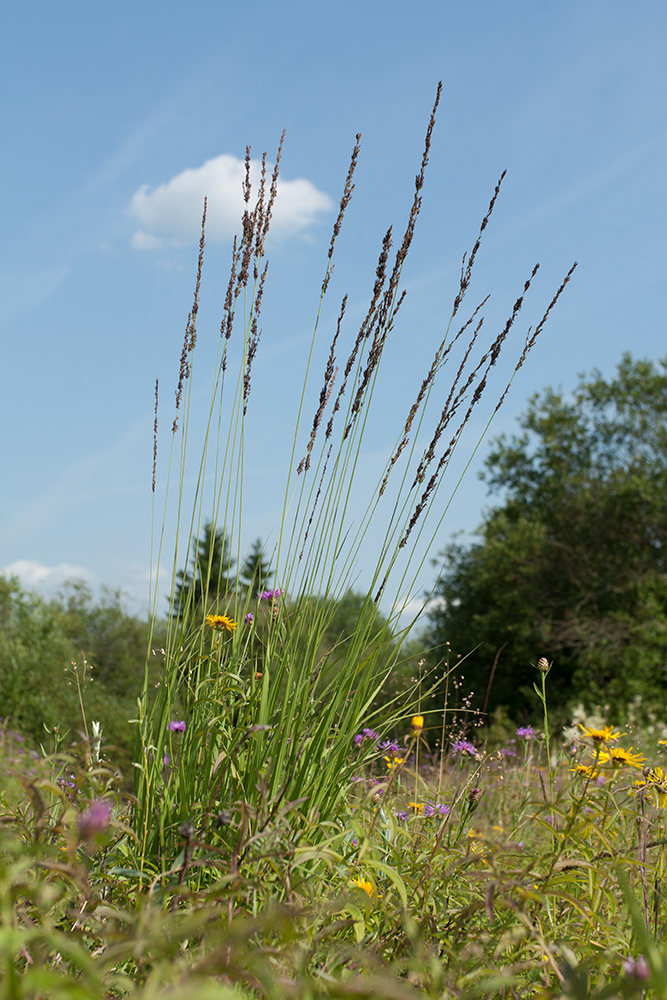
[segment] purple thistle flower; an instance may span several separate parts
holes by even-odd
[[[252,623],[254,619],[254,615],[252,612],[248,612],[250,613],[247,613],[244,620],[246,624]]]
[[[445,804],[436,804],[435,809],[439,814],[445,816],[449,815],[451,810],[449,806]]]
[[[78,817],[78,824],[79,834],[82,839],[90,840],[107,828],[110,819],[111,809],[109,803],[101,800],[98,800],[93,802],[89,808]]]
[[[461,756],[466,753],[473,757],[478,758],[478,752],[474,745],[464,739],[455,740],[451,745],[450,752],[453,755],[459,755]]]
[[[527,740],[531,740],[536,738],[537,734],[535,730],[532,726],[521,726],[516,731],[516,735],[521,738]]]
[[[277,599],[281,596],[282,592],[280,588],[274,588],[276,589],[263,590],[260,595],[260,599],[265,600],[272,600]]]
[[[174,732],[184,732],[186,728],[186,724],[185,721],[173,720],[169,722],[168,729]]]
[[[433,816],[435,812],[435,808],[432,803],[428,802],[424,804],[424,808],[423,813],[424,817],[429,817]]]

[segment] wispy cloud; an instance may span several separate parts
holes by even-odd
[[[229,238],[239,231],[244,206],[242,190],[245,168],[244,161],[226,153],[207,161],[199,168],[187,168],[156,188],[143,185],[134,193],[128,209],[141,225],[130,240],[137,249],[153,249],[190,243],[198,237],[204,196],[208,198],[207,236],[209,240],[220,241]],[[273,213],[272,232],[283,237],[306,233],[323,213],[333,210],[331,198],[305,179],[285,180],[278,181],[278,191]],[[259,161],[251,160],[251,180],[253,192],[257,192],[261,166]]]
[[[33,560],[18,560],[0,569],[0,573],[7,577],[18,577],[22,585],[27,588],[38,588],[51,589],[59,586],[69,579],[82,579],[89,583],[95,582],[93,574],[84,567],[63,563],[53,566],[48,566]]]

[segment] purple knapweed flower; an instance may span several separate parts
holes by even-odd
[[[449,815],[451,810],[449,806],[445,804],[441,804],[437,803],[435,806],[435,811],[439,813],[440,815],[445,816]]]
[[[643,955],[639,955],[636,961],[630,957],[623,961],[623,971],[630,977],[637,980],[647,980],[651,978],[650,968],[646,959]]]
[[[185,721],[173,720],[169,722],[168,729],[174,732],[184,732],[186,728],[186,724]]]
[[[527,740],[535,739],[537,735],[535,729],[531,726],[521,726],[516,731],[516,735],[521,738]]]
[[[397,819],[402,822],[408,819],[410,814],[407,811],[401,810],[396,812]]]
[[[512,757],[517,756],[517,752],[513,749],[509,748],[501,748],[500,752],[503,756],[508,757]]]
[[[450,751],[452,755],[462,755],[466,753],[473,757],[478,758],[478,752],[474,745],[464,739],[458,739],[451,744]]]
[[[280,588],[273,588],[275,589],[263,590],[260,595],[260,599],[265,600],[272,600],[277,599],[281,596],[282,592]]]
[[[111,808],[108,802],[102,800],[98,800],[93,802],[89,808],[78,817],[78,828],[81,839],[90,840],[107,828],[110,820]]]
[[[429,802],[424,804],[424,808],[423,813],[424,817],[429,817],[433,816],[435,812],[435,808],[433,804]]]
[[[252,623],[254,619],[254,615],[252,612],[248,612],[250,613],[247,613],[244,620],[246,624]]]

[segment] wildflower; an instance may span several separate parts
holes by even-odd
[[[450,814],[450,809],[449,805],[436,803],[435,806],[435,811],[441,815],[446,816]]]
[[[426,803],[423,808],[423,813],[425,817],[429,818],[435,814],[435,808],[432,803]]]
[[[254,619],[254,613],[250,612],[245,615],[244,623],[248,624],[252,623]]]
[[[92,803],[89,808],[78,817],[78,826],[80,838],[84,840],[91,840],[106,829],[110,821],[111,808],[109,803],[101,800],[97,800]]]
[[[400,822],[404,822],[409,816],[410,815],[407,811],[401,810],[396,812],[397,817]]]
[[[379,749],[392,756],[398,756],[404,754],[405,752],[399,745],[397,741],[393,740],[387,740],[379,744]]]
[[[424,813],[424,804],[415,802],[410,802],[409,805],[415,812],[415,813],[420,814]]]
[[[374,888],[371,882],[366,880],[361,877],[357,877],[359,878],[353,880],[353,883],[363,890],[368,896],[372,898],[375,894]]]
[[[598,729],[593,727],[587,727],[580,723],[579,725],[584,735],[598,745],[618,740],[624,734],[618,731],[615,731],[613,726],[606,726],[602,729]]]
[[[417,715],[412,718],[411,723],[411,728],[416,734],[420,733],[424,726],[424,719],[422,715]]]
[[[276,589],[263,590],[259,595],[260,599],[265,600],[273,600],[277,599],[281,596],[282,592],[280,588],[274,588]]]
[[[575,767],[570,769],[570,771],[588,779],[592,779],[598,777],[600,773],[598,768],[589,765],[577,764]]]
[[[540,657],[538,661],[537,666],[538,670],[543,673],[548,673],[550,669],[550,665],[548,660],[544,657]]]
[[[623,969],[627,976],[633,979],[642,980],[647,980],[651,978],[650,968],[645,957],[640,954],[636,961],[629,957],[623,961]]]
[[[520,726],[516,731],[516,736],[517,736],[525,740],[531,740],[536,739],[537,734],[535,730],[532,726]]]
[[[467,796],[468,801],[471,806],[476,804],[479,800],[482,794],[482,790],[476,787],[468,790]]]
[[[169,722],[168,729],[174,732],[184,732],[186,728],[186,724],[185,721],[179,720],[173,720]]]
[[[370,728],[364,728],[361,733],[356,735],[354,738],[354,743],[358,746],[368,740],[378,741],[380,738],[379,734]]]
[[[237,629],[238,625],[233,619],[226,615],[207,615],[205,620],[210,627],[218,631],[227,631],[231,633]]]
[[[642,791],[649,802],[657,801],[657,805],[661,808],[667,807],[667,773],[660,767],[649,768],[644,770],[644,778],[635,781],[634,784],[638,791]]]
[[[403,762],[404,758],[396,756],[391,757],[389,756],[385,756],[384,759],[387,765],[389,771],[393,770],[399,767]]]
[[[647,758],[638,752],[632,754],[632,747],[627,750],[621,747],[610,747],[610,749],[599,756],[599,762],[603,764],[610,763],[613,767],[629,766],[641,769]]]
[[[459,755],[461,756],[466,753],[473,757],[478,758],[478,752],[474,745],[464,739],[458,739],[451,744],[450,751],[451,755]]]

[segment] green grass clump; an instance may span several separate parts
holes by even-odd
[[[195,293],[183,343],[166,475],[157,464],[157,387],[153,490],[164,503],[162,526],[155,533],[156,581],[166,552],[165,533],[174,508],[176,526],[166,632],[159,636],[161,596],[154,587],[144,682],[133,714],[136,733],[131,794],[101,731],[80,672],[73,676],[85,734],[79,749],[58,744],[52,757],[9,761],[0,836],[0,968],[7,997],[109,996],[434,997],[606,994],[603,980],[628,995],[643,984],[644,963],[624,972],[621,963],[640,950],[657,990],[662,953],[645,935],[657,937],[663,921],[662,873],[656,857],[663,780],[654,769],[635,787],[598,753],[583,784],[557,756],[545,706],[545,746],[514,758],[473,745],[461,727],[466,705],[444,711],[432,728],[425,708],[439,688],[449,692],[449,665],[426,676],[401,616],[447,508],[446,473],[538,272],[536,266],[522,286],[506,323],[485,348],[478,344],[486,298],[464,316],[473,267],[499,192],[499,181],[471,252],[465,256],[443,336],[407,410],[382,415],[381,426],[393,435],[381,476],[363,501],[354,494],[384,357],[404,299],[403,270],[416,231],[439,96],[439,87],[406,224],[394,252],[392,228],[382,241],[367,313],[354,332],[346,322],[347,295],[329,320],[334,260],[360,150],[357,136],[323,272],[298,410],[277,538],[267,550],[251,552],[267,587],[229,569],[250,566],[242,551],[245,429],[253,413],[252,372],[260,347],[259,317],[267,278],[266,243],[278,186],[279,155],[271,178],[264,163],[258,197],[251,197],[249,153],[241,236],[236,240],[216,355],[202,366],[211,376],[210,404],[202,417],[192,388],[205,237],[205,208]],[[495,399],[495,413],[569,279],[571,270],[523,343],[512,374]],[[362,592],[355,587],[370,524],[383,528]],[[191,505],[184,493],[191,476],[197,483]],[[321,351],[321,332],[330,322],[329,347]],[[314,394],[311,373],[324,368]],[[598,767],[611,777],[598,788]],[[180,571],[185,552],[195,564]]]

